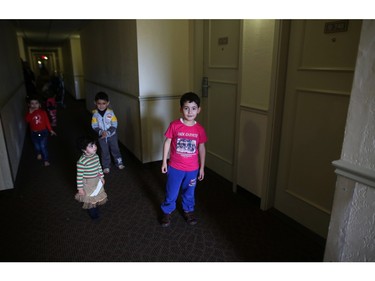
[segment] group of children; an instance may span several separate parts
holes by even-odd
[[[162,216],[161,221],[161,226],[166,227],[170,226],[172,214],[176,208],[176,203],[179,193],[181,193],[183,216],[189,225],[195,225],[197,220],[194,214],[195,202],[195,190],[197,182],[204,179],[204,171],[206,151],[205,146],[207,138],[204,128],[195,120],[201,109],[199,96],[189,91],[180,97],[180,106],[181,118],[171,122],[165,133],[165,139],[163,147],[163,155],[161,172],[167,175],[165,200],[161,205]],[[77,192],[74,199],[83,203],[82,209],[87,209],[91,219],[99,218],[98,206],[105,204],[108,200],[104,187],[105,181],[103,175],[110,172],[111,154],[118,169],[125,169],[118,144],[118,140],[116,132],[118,123],[115,113],[109,106],[110,102],[107,94],[101,91],[95,95],[95,108],[92,113],[91,127],[96,132],[101,152],[101,158],[97,154],[96,139],[88,136],[80,137],[77,141],[77,147],[82,153],[77,163]],[[30,124],[31,136],[37,155],[37,159],[42,160],[45,166],[50,166],[47,147],[48,134],[57,135],[52,129],[46,112],[42,109],[37,98],[31,96],[28,101],[29,109],[25,119]]]

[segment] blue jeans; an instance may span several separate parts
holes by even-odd
[[[181,188],[182,207],[185,212],[190,212],[194,211],[195,201],[195,189],[197,181],[198,170],[188,172],[179,170],[178,170],[170,166],[169,165],[167,174],[168,178],[167,177],[166,192],[165,201],[162,203],[161,208],[163,212],[169,214],[173,212],[176,208],[176,201]]]
[[[37,154],[41,154],[42,156],[43,161],[49,161],[48,149],[47,148],[48,137],[49,133],[48,130],[43,130],[41,131],[32,131],[31,134],[31,139],[33,143]]]

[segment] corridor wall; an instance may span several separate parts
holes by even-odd
[[[83,68],[85,73],[85,90],[86,106],[88,110],[94,109],[94,98],[96,93],[100,91],[104,91],[110,96],[110,106],[114,109],[119,122],[118,133],[119,141],[129,149],[138,159],[142,159],[142,151],[141,147],[142,141],[140,136],[141,128],[138,97],[139,93],[138,70],[136,28],[136,20],[103,20],[101,21],[92,21],[82,30],[80,35],[81,41]]]
[[[0,175],[0,190],[9,189],[14,188],[14,181],[16,177],[21,156],[26,130],[26,125],[24,119],[24,115],[26,107],[25,101],[26,93],[17,41],[16,33],[12,25],[6,21],[0,21],[0,31],[4,40],[0,46],[0,77],[0,122],[1,126],[0,133],[0,166],[1,170]]]
[[[185,20],[170,21],[170,20],[107,20],[103,21],[93,21],[84,28],[81,33],[81,41],[83,62],[85,74],[85,93],[88,110],[93,110],[94,95],[99,91],[104,91],[109,94],[112,106],[119,120],[118,135],[120,141],[143,163],[161,160],[164,133],[170,122],[179,116],[179,96],[183,93],[191,90],[192,73],[189,61],[191,51],[189,38],[190,34],[189,21]]]

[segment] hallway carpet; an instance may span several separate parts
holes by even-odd
[[[324,241],[307,230],[274,211],[263,211],[259,209],[259,199],[240,188],[238,193],[233,193],[231,183],[206,168],[206,179],[199,183],[196,190],[196,214],[198,218],[198,224],[192,227],[184,221],[180,209],[173,214],[171,226],[167,229],[159,225],[160,211],[159,207],[164,195],[165,175],[160,172],[160,162],[141,164],[125,147],[121,146],[126,168],[121,171],[113,167],[110,174],[106,175],[106,189],[109,199],[108,203],[100,208],[100,220],[92,221],[86,212],[74,198],[76,191],[75,180],[76,162],[80,154],[75,147],[75,141],[78,136],[91,132],[90,121],[91,115],[85,108],[84,102],[67,98],[67,107],[58,111],[57,137],[50,137],[49,147],[51,167],[43,167],[34,154],[28,133],[25,142],[14,189],[0,192],[0,261],[78,262],[82,261],[133,262],[281,262],[310,262],[323,261]]]

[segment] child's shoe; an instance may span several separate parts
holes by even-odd
[[[171,214],[168,214],[164,213],[162,218],[161,221],[161,226],[164,227],[169,227],[171,222]]]
[[[197,220],[194,214],[194,212],[184,212],[184,217],[186,221],[189,225],[195,225],[197,224]]]
[[[125,168],[126,167],[122,164],[121,164],[117,167],[121,170]]]
[[[96,207],[88,209],[89,216],[94,220],[99,218],[98,208]]]
[[[106,168],[102,171],[106,174],[108,174],[110,171],[110,169],[108,168]]]
[[[42,160],[42,155],[40,154],[37,155],[37,160]]]
[[[50,166],[50,163],[48,161],[44,161],[44,165],[45,167]]]

